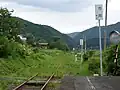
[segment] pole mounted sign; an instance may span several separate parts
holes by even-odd
[[[80,39],[80,45],[83,45],[83,39]]]
[[[96,20],[103,20],[103,5],[101,4],[97,4],[99,5],[95,5],[95,12]]]
[[[120,33],[117,31],[112,31],[109,36],[110,36],[110,41],[111,43],[116,45],[120,43]]]
[[[103,5],[102,4],[98,4],[96,5],[95,6],[95,16],[97,21],[98,19],[99,25],[99,40],[100,54],[100,67],[101,77],[102,75],[102,71],[103,73],[102,66],[102,50],[101,37],[101,31],[100,20],[103,20]]]

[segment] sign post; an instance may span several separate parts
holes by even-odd
[[[83,61],[83,39],[80,39],[80,43],[81,49],[81,64]]]
[[[80,39],[81,52],[81,56],[80,67],[81,70],[80,71],[82,70],[82,66],[83,58],[83,39]]]
[[[99,24],[99,39],[100,53],[100,72],[101,76],[103,76],[103,72],[102,67],[103,69],[102,64],[102,51],[101,38],[101,31],[100,20],[103,20],[103,5],[101,4],[97,4],[99,5],[95,5],[95,10],[96,20],[98,20]]]

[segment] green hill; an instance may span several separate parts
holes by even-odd
[[[78,34],[80,33],[78,32],[74,32],[67,35],[70,36],[72,38],[73,38]]]
[[[41,40],[43,42],[49,42],[47,43],[52,42],[53,38],[54,37],[58,37],[64,42],[71,48],[75,47],[76,45],[76,44],[72,38],[67,35],[60,32],[53,28],[53,27],[45,25],[35,24],[26,20],[24,20],[20,18],[16,17],[16,18],[20,20],[24,25],[25,26],[23,30],[21,30],[21,34],[25,35],[32,34],[35,38],[35,40]]]
[[[99,47],[99,30],[97,26],[95,27],[93,27],[82,32],[80,32],[76,33],[76,34],[73,38],[78,45],[79,45],[79,42],[80,38],[83,38],[83,35],[86,36],[87,42],[87,48],[94,48],[98,49]],[[101,29],[102,37],[102,48],[104,44],[104,30],[106,30],[107,40],[107,47],[110,43],[109,40],[109,36],[110,32],[113,32],[111,31],[116,30],[120,32],[120,22],[118,22],[118,23],[110,25],[106,26],[108,27],[103,26],[101,27],[102,31]],[[71,34],[68,35],[71,37],[73,36],[70,36]]]

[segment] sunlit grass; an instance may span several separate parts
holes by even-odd
[[[17,58],[19,59],[13,60],[2,60],[2,63],[4,63],[4,65],[0,64],[0,68],[1,67],[5,69],[0,69],[1,72],[4,72],[0,74],[2,75],[0,76],[4,75],[2,76],[20,77],[26,77],[34,75],[35,73],[39,73],[39,76],[48,76],[52,75],[52,73],[56,72],[55,75],[58,76],[63,76],[65,74],[71,74],[76,75],[81,72],[82,74],[84,71],[85,70],[86,72],[86,69],[83,68],[82,72],[80,70],[80,61],[75,62],[74,54],[69,53],[57,50],[42,50],[37,53],[33,54],[32,56],[28,57],[25,59]],[[6,65],[10,68],[5,67]],[[87,68],[86,64],[85,67]],[[59,69],[58,67],[59,65]]]
[[[75,60],[74,54],[68,53],[70,52],[65,52],[57,50],[42,50],[37,53],[34,53],[34,54],[24,59],[18,58],[15,60],[9,59],[11,60],[2,60],[1,59],[2,63],[0,63],[0,68],[1,66],[0,71],[1,73],[0,73],[0,77],[6,77],[19,79],[23,79],[23,80],[29,77],[34,75],[35,73],[39,73],[38,76],[51,76],[54,72],[55,74],[55,76],[59,77],[63,77],[65,75],[78,75],[82,76],[85,75],[89,75],[88,67],[88,63],[86,62],[85,61],[82,65],[82,69],[80,69],[80,61],[79,59],[76,63]],[[6,83],[4,86],[6,86],[7,82]]]

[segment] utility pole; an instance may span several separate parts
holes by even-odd
[[[106,0],[106,6],[105,17],[105,26],[107,26],[107,12],[108,8],[107,10],[108,6],[108,0]]]
[[[81,49],[81,64],[83,61],[83,39],[80,39],[80,43]]]
[[[86,53],[86,35],[85,37],[85,55]]]
[[[106,4],[105,9],[106,7],[105,14],[105,28],[107,25],[107,12],[108,8],[107,10],[108,6],[108,0],[106,0]],[[104,51],[106,48],[106,32],[108,31],[104,30]]]

